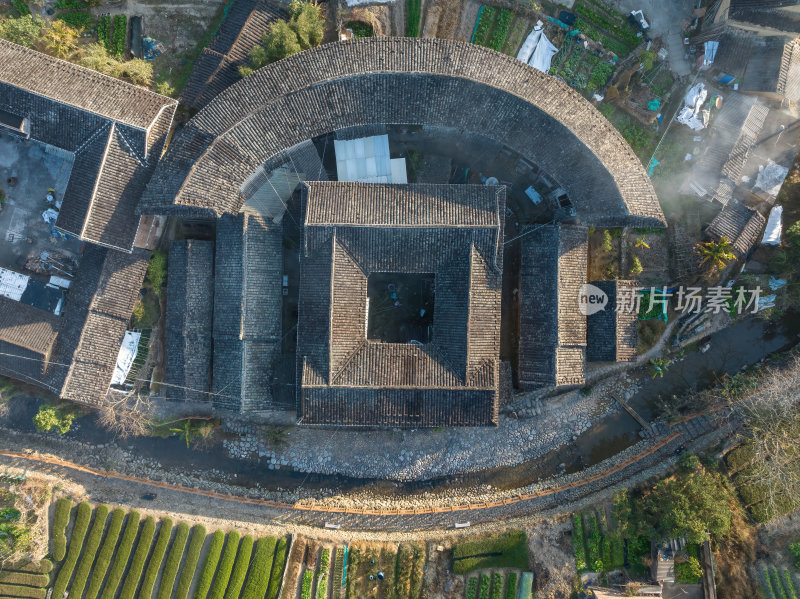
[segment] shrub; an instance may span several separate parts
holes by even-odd
[[[421,16],[421,0],[407,0],[407,14],[406,37],[419,37],[419,28]]]
[[[67,544],[67,540],[65,532],[70,520],[71,511],[73,505],[71,500],[67,498],[62,498],[57,501],[54,518],[52,535],[53,539],[53,556],[54,560],[59,562],[63,560],[66,555]]]
[[[113,24],[113,34],[111,47],[110,51],[117,56],[122,56],[125,52],[127,33],[127,17],[123,14],[114,15]]]
[[[140,515],[138,511],[133,510],[128,512],[126,524],[122,534],[122,538],[113,559],[113,563],[110,570],[101,595],[101,599],[114,599],[120,582],[125,571],[132,548],[138,534],[139,530]]]
[[[281,537],[278,541],[275,552],[266,599],[277,599],[283,572],[286,560],[286,555],[288,548],[287,537]]]
[[[69,12],[65,13],[61,13],[55,16],[55,19],[61,20],[71,27],[81,30],[91,28],[94,22],[94,18],[90,13],[84,12]]]
[[[134,599],[145,565],[153,539],[155,535],[156,525],[154,518],[149,515],[145,520],[138,540],[131,564],[122,587],[119,599]]]
[[[84,502],[78,505],[76,518],[69,544],[68,552],[56,579],[53,589],[53,597],[63,597],[73,573],[82,549],[91,518],[92,511],[91,507],[88,503]],[[4,593],[3,594],[10,595],[10,593]]]
[[[505,590],[505,599],[516,599],[517,591],[517,573],[513,572],[509,574]]]
[[[157,595],[158,599],[170,599],[181,562],[189,535],[190,529],[189,525],[184,522],[180,522],[176,528],[176,533],[170,548],[161,578]]]
[[[144,282],[146,286],[151,287],[159,296],[166,281],[167,269],[167,254],[159,250],[155,250],[150,260]]]
[[[0,584],[9,585],[20,585],[43,588],[48,586],[51,578],[45,574],[40,574],[21,572],[13,572],[5,570],[0,572]]]
[[[355,38],[374,37],[374,31],[373,27],[365,23],[358,21],[350,21],[345,24],[345,27],[351,30]]]
[[[143,579],[139,597],[150,598],[154,588],[159,570],[162,564],[170,539],[173,527],[173,521],[169,518],[165,518],[161,523],[159,533]]]
[[[191,536],[183,565],[178,582],[176,591],[174,595],[175,599],[187,599],[192,581],[196,572],[199,559],[206,537],[206,528],[202,525],[195,525],[191,531]]]
[[[74,579],[70,588],[70,594],[76,597],[82,596],[98,550],[100,546],[108,517],[110,509],[108,505],[101,505],[96,508],[93,523],[86,542],[85,548],[78,564]]]
[[[225,534],[221,531],[216,531],[212,536],[208,551],[205,559],[194,595],[194,599],[206,599],[212,583],[222,552],[225,540]]]
[[[17,12],[19,17],[24,17],[32,14],[25,0],[13,0],[12,5],[15,11]]]
[[[41,432],[48,432],[55,429],[60,434],[66,434],[70,429],[75,417],[75,413],[70,410],[56,407],[51,405],[45,405],[40,407],[33,419],[34,424],[37,430]]]
[[[240,534],[236,531],[231,531],[228,535],[223,552],[210,593],[209,599],[223,599],[225,594],[237,554],[240,538]]]
[[[0,596],[7,597],[29,599],[45,599],[47,595],[47,589],[23,586],[19,586],[4,584],[0,584]]]
[[[266,593],[273,562],[277,540],[275,537],[266,537],[258,540],[255,545],[255,550],[252,561],[250,565],[242,595],[243,599],[263,599]]]
[[[301,590],[301,599],[311,599],[311,589],[314,576],[313,571],[306,570],[303,575]]]
[[[676,582],[680,583],[693,584],[699,583],[703,573],[702,567],[696,557],[692,556],[686,562],[676,563],[674,569]]]
[[[466,599],[477,599],[478,581],[477,577],[472,576],[468,579],[466,587]]]
[[[730,451],[725,457],[725,461],[728,468],[731,473],[737,472],[749,464],[754,459],[754,451],[752,445],[745,443]]]
[[[576,562],[576,568],[579,574],[586,569],[586,557],[585,544],[582,520],[580,514],[573,514],[572,518],[573,522],[573,539],[574,551]]]
[[[252,553],[253,545],[254,541],[252,536],[246,535],[241,541],[236,559],[233,568],[227,590],[225,594],[225,599],[239,599],[240,593],[245,580]]]
[[[632,266],[631,264],[630,275],[635,276],[641,274],[643,271],[643,267],[640,260],[638,256],[634,256],[632,260]]]
[[[99,551],[96,562],[93,568],[86,595],[86,599],[95,599],[99,592],[111,561],[125,518],[125,511],[121,509],[115,509],[112,514],[108,529],[102,546]]]
[[[458,574],[464,574],[481,569],[501,568],[505,567],[524,570],[528,568],[528,551],[525,533],[520,531],[511,531],[501,535],[492,537],[484,537],[466,541],[455,545],[453,551],[454,560],[453,571]]]
[[[0,19],[0,38],[4,39],[29,48],[33,48],[38,41],[44,26],[44,21],[38,16],[27,15],[19,18],[12,18]]]
[[[492,580],[491,599],[503,599],[503,577],[501,573],[495,572],[492,576]]]

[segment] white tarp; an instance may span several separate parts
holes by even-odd
[[[0,295],[19,302],[29,282],[29,276],[9,270],[4,268],[0,268]]]
[[[49,282],[50,284],[64,289],[68,289],[72,282],[68,279],[54,275],[51,275]]]
[[[761,243],[769,245],[779,245],[781,241],[782,227],[782,218],[783,206],[777,205],[772,208],[770,212],[764,234]]]
[[[642,10],[631,11],[630,15],[634,17],[639,24],[643,30],[649,28],[649,23],[645,20],[644,14]]]
[[[766,191],[772,197],[776,197],[788,173],[789,168],[778,165],[769,159],[767,164],[759,167],[759,170],[755,184],[753,189],[760,189]]]
[[[111,385],[122,385],[125,381],[129,373],[136,355],[141,334],[140,332],[126,331],[117,359],[116,366],[111,381]]]
[[[391,167],[388,135],[383,135],[347,140],[334,140],[337,169],[337,177],[339,181],[389,183],[391,178]]]
[[[517,60],[525,63],[529,62],[537,46],[542,33],[542,21],[538,21],[535,27],[528,36],[520,49],[517,56]]]
[[[719,41],[706,41],[704,47],[704,60],[703,64],[706,66],[713,64],[716,56],[719,45]]]
[[[558,52],[558,48],[550,42],[544,33],[542,33],[538,41],[537,45],[529,62],[530,66],[545,73],[549,73],[552,57]]]
[[[396,184],[408,184],[407,175],[406,162],[405,158],[390,159],[391,175],[391,183]]]
[[[676,117],[676,121],[689,126],[692,130],[697,131],[702,129],[706,126],[702,120],[697,118],[707,97],[707,91],[703,83],[698,83],[689,90],[684,98],[684,106]]]

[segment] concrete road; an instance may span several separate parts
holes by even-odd
[[[668,59],[672,71],[677,75],[682,77],[690,74],[690,62],[686,59],[680,24],[683,19],[691,19],[691,13],[696,4],[694,0],[618,0],[617,2],[620,12],[627,14],[634,10],[643,10],[651,28],[650,38],[660,37],[666,43],[669,53]]]

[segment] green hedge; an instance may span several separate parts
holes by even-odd
[[[197,570],[197,566],[199,559],[207,534],[206,528],[202,525],[197,525],[192,528],[191,537],[187,552],[178,582],[175,599],[187,599],[192,581]]]
[[[119,599],[134,599],[141,579],[153,539],[155,535],[156,525],[155,519],[149,515],[145,520],[137,542],[136,547],[130,567],[124,581]]]
[[[505,590],[505,599],[516,599],[517,593],[517,573],[513,572],[509,574]]]
[[[125,511],[118,508],[112,512],[110,523],[102,546],[99,551],[97,560],[94,566],[85,599],[96,599],[101,587],[109,566],[113,557],[125,517]]]
[[[151,597],[155,585],[159,570],[162,564],[170,539],[173,527],[173,521],[169,518],[165,518],[161,523],[158,537],[148,564],[143,580],[139,596],[146,599]]]
[[[66,591],[81,552],[89,525],[92,512],[91,506],[88,503],[84,502],[78,505],[76,518],[69,544],[68,552],[56,579],[53,589],[53,597],[62,597]]]
[[[139,529],[140,516],[139,512],[134,510],[128,513],[120,544],[115,554],[112,566],[102,592],[101,599],[114,599],[119,585],[126,568],[133,545],[138,535]]]
[[[232,571],[227,590],[224,596],[225,599],[239,599],[240,592],[244,583],[251,557],[254,541],[252,536],[246,535],[241,541],[238,553]]]
[[[281,537],[277,544],[274,557],[266,599],[277,599],[279,591],[286,560],[286,556],[288,549],[287,537]]]
[[[94,521],[85,544],[85,548],[78,563],[74,579],[70,588],[70,595],[80,598],[83,594],[89,576],[102,540],[110,508],[106,505],[100,505],[95,510]]]
[[[67,498],[62,498],[57,501],[54,518],[52,534],[53,542],[53,557],[55,561],[60,562],[65,558],[67,546],[66,529],[69,523],[73,504],[71,500]]]
[[[249,569],[242,596],[243,599],[264,599],[269,582],[277,541],[276,537],[265,537],[258,540],[255,545],[255,549],[252,562]]]
[[[0,596],[7,597],[30,599],[45,599],[47,594],[47,589],[41,588],[0,584]]]
[[[194,599],[206,599],[212,584],[213,579],[221,556],[225,540],[225,534],[221,531],[216,531],[212,536],[208,551],[204,562],[194,595]]]
[[[528,570],[528,552],[526,534],[521,531],[511,531],[502,535],[491,537],[482,537],[455,544],[453,551],[454,558],[453,571],[457,574],[464,574],[478,570],[497,568],[510,568]]]
[[[164,569],[162,573],[157,596],[158,599],[170,599],[181,562],[189,535],[190,529],[189,525],[184,522],[180,522],[176,528],[176,533],[168,553]]]
[[[224,599],[225,593],[236,558],[240,540],[240,534],[236,530],[229,532],[209,596],[209,599]]]
[[[25,563],[18,562],[10,564],[6,569],[10,571],[31,573],[38,574],[47,574],[53,570],[54,565],[52,561],[48,559],[43,559],[37,562],[33,561]]]
[[[0,584],[22,585],[34,587],[48,587],[51,578],[45,574],[40,574],[21,572],[2,571],[0,574]]]

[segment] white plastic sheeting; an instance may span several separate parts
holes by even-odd
[[[408,184],[407,176],[406,163],[405,158],[390,159],[391,173],[391,183],[396,184]]]
[[[769,159],[767,164],[759,167],[759,170],[755,184],[753,189],[760,189],[767,192],[772,197],[776,197],[788,173],[789,168],[781,166]]]
[[[394,160],[390,158],[388,135],[383,135],[347,140],[334,140],[337,169],[337,180],[342,181],[376,183],[407,183],[407,178],[404,158]],[[395,181],[396,176],[399,180]]]
[[[525,63],[529,62],[537,46],[542,33],[542,21],[538,21],[535,27],[528,36],[520,49],[517,56],[517,60]]]
[[[122,385],[127,378],[137,353],[141,332],[126,331],[118,356],[114,372],[111,381],[111,385]]]
[[[698,116],[707,97],[707,91],[703,83],[698,83],[689,90],[684,98],[684,106],[676,117],[676,121],[686,125],[696,131],[705,128],[704,122]]]
[[[704,59],[703,63],[705,67],[706,66],[713,64],[719,47],[719,41],[707,41],[704,45]]]
[[[761,244],[772,245],[779,245],[781,241],[782,229],[782,218],[783,206],[777,205],[772,208],[770,212]]]
[[[56,286],[64,289],[68,289],[72,282],[68,279],[54,275],[51,275],[49,282],[51,286]]]
[[[550,42],[544,33],[542,33],[538,41],[537,45],[529,62],[530,66],[545,73],[548,73],[550,69],[552,57],[558,52],[558,48]]]
[[[29,282],[29,276],[9,270],[4,268],[0,268],[0,295],[19,302]]]

